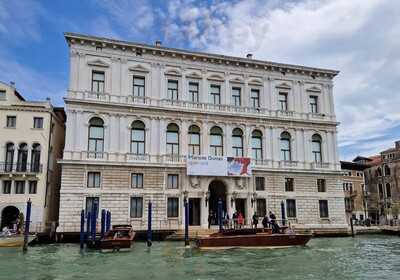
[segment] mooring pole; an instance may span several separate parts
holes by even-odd
[[[95,203],[93,203],[92,209],[92,213],[91,224],[92,222],[91,229],[91,236],[92,244],[95,244],[96,238],[96,233],[97,215],[97,204]]]
[[[86,232],[85,239],[86,243],[90,240],[91,226],[91,213],[90,211],[86,213],[86,220],[87,218],[86,225]]]
[[[84,248],[85,234],[84,232],[85,228],[84,230],[85,218],[85,211],[83,210],[81,210],[81,214],[80,227],[80,249],[83,249]]]
[[[104,209],[102,209],[101,214],[101,238],[103,238],[105,234],[105,224],[106,214],[106,210]]]
[[[186,198],[184,202],[185,220],[185,232],[184,230],[185,236],[185,246],[189,246],[189,208],[187,199]]]
[[[282,221],[282,225],[285,226],[286,224],[286,219],[285,208],[284,201],[281,201],[281,211]]]
[[[222,216],[222,201],[220,198],[218,201],[218,215],[219,231],[221,232],[223,231]]]
[[[26,252],[27,250],[28,245],[29,229],[30,225],[31,209],[31,202],[30,197],[27,202],[26,215],[25,225],[24,234],[24,238],[23,251]]]
[[[106,213],[106,231],[107,233],[110,229],[111,225],[111,213],[112,212],[108,211]]]
[[[152,204],[150,200],[148,203],[148,219],[147,236],[147,246],[150,247],[152,246]]]
[[[354,239],[354,232],[353,221],[353,217],[350,218],[351,233],[351,234]]]

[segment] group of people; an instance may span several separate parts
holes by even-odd
[[[232,215],[232,219],[230,219],[229,214],[223,211],[222,216],[222,223],[225,229],[229,229],[231,228],[238,229],[242,228],[245,224],[245,220],[243,214],[239,211],[240,212],[235,211]],[[271,228],[273,233],[277,233],[280,232],[280,228],[276,220],[276,216],[273,212],[269,211],[268,216],[267,214],[263,217],[262,221],[262,225],[264,229]],[[210,210],[208,220],[208,229],[214,224],[219,224],[217,214]],[[258,225],[259,221],[259,217],[255,211],[252,217],[252,227],[256,229]]]

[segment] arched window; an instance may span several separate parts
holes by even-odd
[[[172,123],[167,126],[167,137],[166,141],[167,147],[167,154],[172,155],[179,155],[179,128],[176,124]]]
[[[232,149],[233,155],[239,157],[243,157],[243,133],[241,129],[239,128],[235,128],[232,132]]]
[[[379,166],[376,171],[376,175],[377,177],[381,177],[382,175],[382,170]]]
[[[312,137],[312,151],[313,161],[317,163],[321,163],[322,161],[322,151],[321,153],[322,140],[320,136],[321,135],[315,134]]]
[[[281,158],[281,160],[286,161],[291,161],[292,158],[291,153],[291,135],[287,132],[283,132],[281,135],[280,140]]]
[[[36,143],[32,145],[31,160],[31,171],[34,172],[39,172],[40,168],[40,164],[41,148],[40,144]]]
[[[389,166],[387,165],[384,166],[385,176],[390,176],[391,175],[391,171]]]
[[[223,156],[223,132],[221,128],[217,126],[215,126],[211,128],[210,133],[210,155],[219,156]]]
[[[262,132],[258,130],[254,130],[252,133],[252,158],[255,160],[262,160],[263,158],[262,139]]]
[[[131,139],[130,152],[136,155],[144,155],[145,153],[145,124],[141,121],[137,121],[132,122],[131,129]]]
[[[191,125],[189,128],[189,155],[200,155],[200,129],[199,127],[195,125]]]
[[[5,171],[7,172],[11,172],[13,168],[14,152],[14,144],[12,143],[7,143],[6,147],[5,164]]]
[[[386,186],[386,196],[387,198],[391,198],[391,187],[390,183],[387,183]]]
[[[18,150],[17,167],[17,171],[20,172],[25,172],[27,169],[28,148],[28,147],[26,143],[21,143],[19,146]]]
[[[103,120],[97,117],[93,117],[89,122],[89,127],[88,148],[89,156],[92,157],[97,158],[101,158],[103,157],[104,147],[104,124]]]

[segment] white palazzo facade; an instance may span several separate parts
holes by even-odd
[[[281,218],[281,202],[285,207],[287,218],[292,224],[308,227],[346,227],[344,202],[337,146],[337,125],[333,101],[333,79],[337,71],[255,60],[249,56],[243,58],[165,48],[158,43],[153,46],[76,34],[65,33],[70,52],[70,78],[68,91],[65,98],[67,119],[66,141],[62,166],[62,179],[60,201],[60,231],[79,231],[80,209],[90,209],[93,203],[98,203],[100,209],[111,210],[113,223],[131,223],[135,229],[145,228],[147,223],[147,203],[153,201],[153,228],[168,229],[182,228],[184,224],[184,200],[189,200],[191,226],[207,227],[209,212],[215,210],[217,200],[222,199],[224,210],[231,216],[235,210],[243,213],[248,223],[255,211],[261,216],[269,210]],[[250,157],[253,171],[251,177],[209,176],[187,176],[186,159],[188,155],[225,156]]]

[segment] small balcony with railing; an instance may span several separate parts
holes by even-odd
[[[43,172],[43,168],[42,164],[20,163],[16,163],[0,162],[0,174],[12,174],[19,175],[17,174],[26,175],[32,174],[32,175],[41,173]]]

